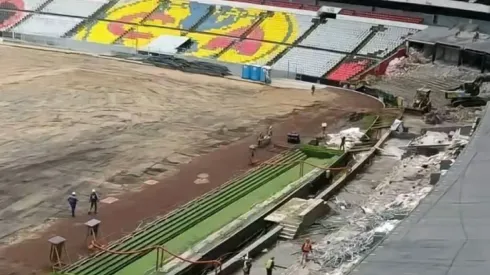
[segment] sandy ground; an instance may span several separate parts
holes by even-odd
[[[298,108],[310,105],[317,101],[333,101],[337,95],[317,93],[313,98],[307,90],[269,88],[256,84],[184,73],[147,66],[77,55],[0,46],[1,99],[0,126],[0,218],[0,238],[4,238],[19,229],[44,222],[48,218],[67,214],[66,196],[72,191],[78,191],[81,200],[86,200],[90,189],[95,188],[104,197],[130,190],[138,190],[149,176],[161,178],[175,172],[176,164],[189,162],[193,157],[207,152],[221,144],[226,144],[263,129],[265,118],[283,116]]]

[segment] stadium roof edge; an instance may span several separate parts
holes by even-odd
[[[444,8],[457,10],[461,10],[479,13],[483,13],[490,14],[490,6],[485,5],[483,4],[463,2],[450,0],[433,0],[429,1],[423,0],[389,0],[389,2],[395,2],[409,4],[427,6],[439,8]]]
[[[276,11],[290,13],[298,14],[303,15],[314,16],[318,15],[316,11],[304,10],[289,8],[271,6],[263,5],[248,3],[232,1],[218,0],[195,0],[193,1],[205,4],[216,5],[231,6],[243,8],[251,8],[263,10]],[[341,8],[333,8],[336,12],[336,13],[340,12]]]
[[[490,38],[487,34],[483,33],[480,34],[480,38],[476,40],[472,37],[471,33],[467,33],[463,36],[456,36],[458,29],[450,29],[446,27],[433,26],[429,26],[428,28],[409,37],[406,41],[417,43],[428,44],[433,45],[437,44],[467,50],[475,51],[485,53],[490,53]]]

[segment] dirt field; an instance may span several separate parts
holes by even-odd
[[[117,238],[136,227],[138,220],[164,213],[181,204],[220,185],[239,171],[248,168],[248,145],[255,140],[250,138],[229,146],[224,146],[263,129],[273,121],[284,121],[275,127],[277,135],[284,137],[288,131],[297,130],[308,135],[318,134],[320,122],[341,123],[339,119],[360,108],[380,108],[376,101],[363,96],[334,90],[319,91],[312,97],[308,90],[278,89],[249,83],[189,74],[146,66],[84,56],[1,46],[0,82],[2,111],[0,115],[0,221],[0,237],[5,245],[17,243],[0,254],[0,268],[8,266],[8,274],[26,274],[48,265],[47,238],[56,234],[67,237],[72,260],[85,253],[84,246],[85,229],[82,224],[90,218],[86,214],[86,201],[90,189],[96,188],[102,197],[118,196],[121,200],[113,204],[102,205],[99,217],[104,223],[104,234],[114,233],[109,239]],[[68,218],[66,199],[70,191],[77,191],[82,203],[77,219]],[[210,175],[211,183],[202,185],[193,184],[196,175],[203,172]],[[287,113],[312,105],[315,101],[317,105],[289,118]],[[160,184],[146,188],[143,182],[148,179],[156,179]],[[273,153],[265,151],[259,153],[259,158],[268,159]],[[120,195],[126,191],[142,191],[135,194]],[[46,224],[47,218],[64,218]],[[192,158],[214,151],[191,162]],[[17,231],[31,226],[31,230]]]

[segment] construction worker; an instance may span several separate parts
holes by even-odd
[[[268,275],[272,275],[273,268],[274,270],[275,268],[275,264],[274,259],[276,258],[272,257],[266,262],[266,274]]]
[[[307,263],[309,254],[312,252],[312,245],[310,239],[306,239],[301,248],[302,253],[302,257],[301,262],[302,265]]]
[[[243,266],[243,274],[246,275],[250,275],[250,272],[252,267],[252,263],[251,259],[250,259],[247,254],[247,256],[245,256]]]
[[[78,199],[75,192],[71,192],[73,193],[69,196],[68,200],[71,210],[72,217],[75,217],[75,213],[76,207],[78,200]]]
[[[341,137],[340,150],[346,151],[345,150],[345,145],[346,137],[344,136]]]
[[[313,96],[315,92],[316,88],[315,85],[312,85],[311,90],[311,95]]]
[[[270,137],[272,137],[272,126],[269,126],[267,131],[267,135]]]
[[[99,198],[94,188],[91,193],[89,198],[90,204],[90,208],[88,214],[90,215],[92,211],[93,208],[94,210],[94,214],[97,214],[97,206],[99,199]]]
[[[260,131],[257,141],[257,146],[260,147],[262,142],[264,138],[264,134],[261,132]]]
[[[253,144],[249,146],[250,155],[249,162],[250,160],[250,165],[254,164],[254,161],[256,149],[256,145]]]

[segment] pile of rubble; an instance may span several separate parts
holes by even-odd
[[[445,159],[454,159],[456,149],[466,144],[468,140],[463,138],[449,145],[453,150],[447,150],[432,156],[415,155],[402,159],[398,159],[396,164],[388,175],[382,179],[378,185],[357,204],[350,201],[343,200],[336,197],[328,203],[336,214],[319,221],[305,233],[310,236],[320,234],[326,236],[315,244],[312,260],[305,268],[297,264],[290,267],[284,274],[309,274],[316,274],[337,275],[348,274],[351,270],[375,244],[381,240],[380,236],[394,229],[401,219],[407,216],[433,188],[429,179],[430,174],[439,170],[439,163]],[[435,138],[430,133],[421,139]],[[448,134],[440,134],[440,138],[446,140]],[[394,151],[399,155],[399,151],[386,148],[385,152]]]
[[[411,47],[408,52],[408,56],[404,56],[397,58],[393,59],[388,65],[386,71],[386,76],[395,76],[403,74],[414,68],[418,67],[421,64],[426,64],[430,62],[430,59],[424,57],[423,53],[419,52]]]
[[[435,109],[424,115],[424,122],[432,125],[441,124],[445,122],[457,123],[462,122],[469,122],[479,115],[481,111],[481,107],[469,108],[459,107],[455,108],[445,107],[443,108]]]

